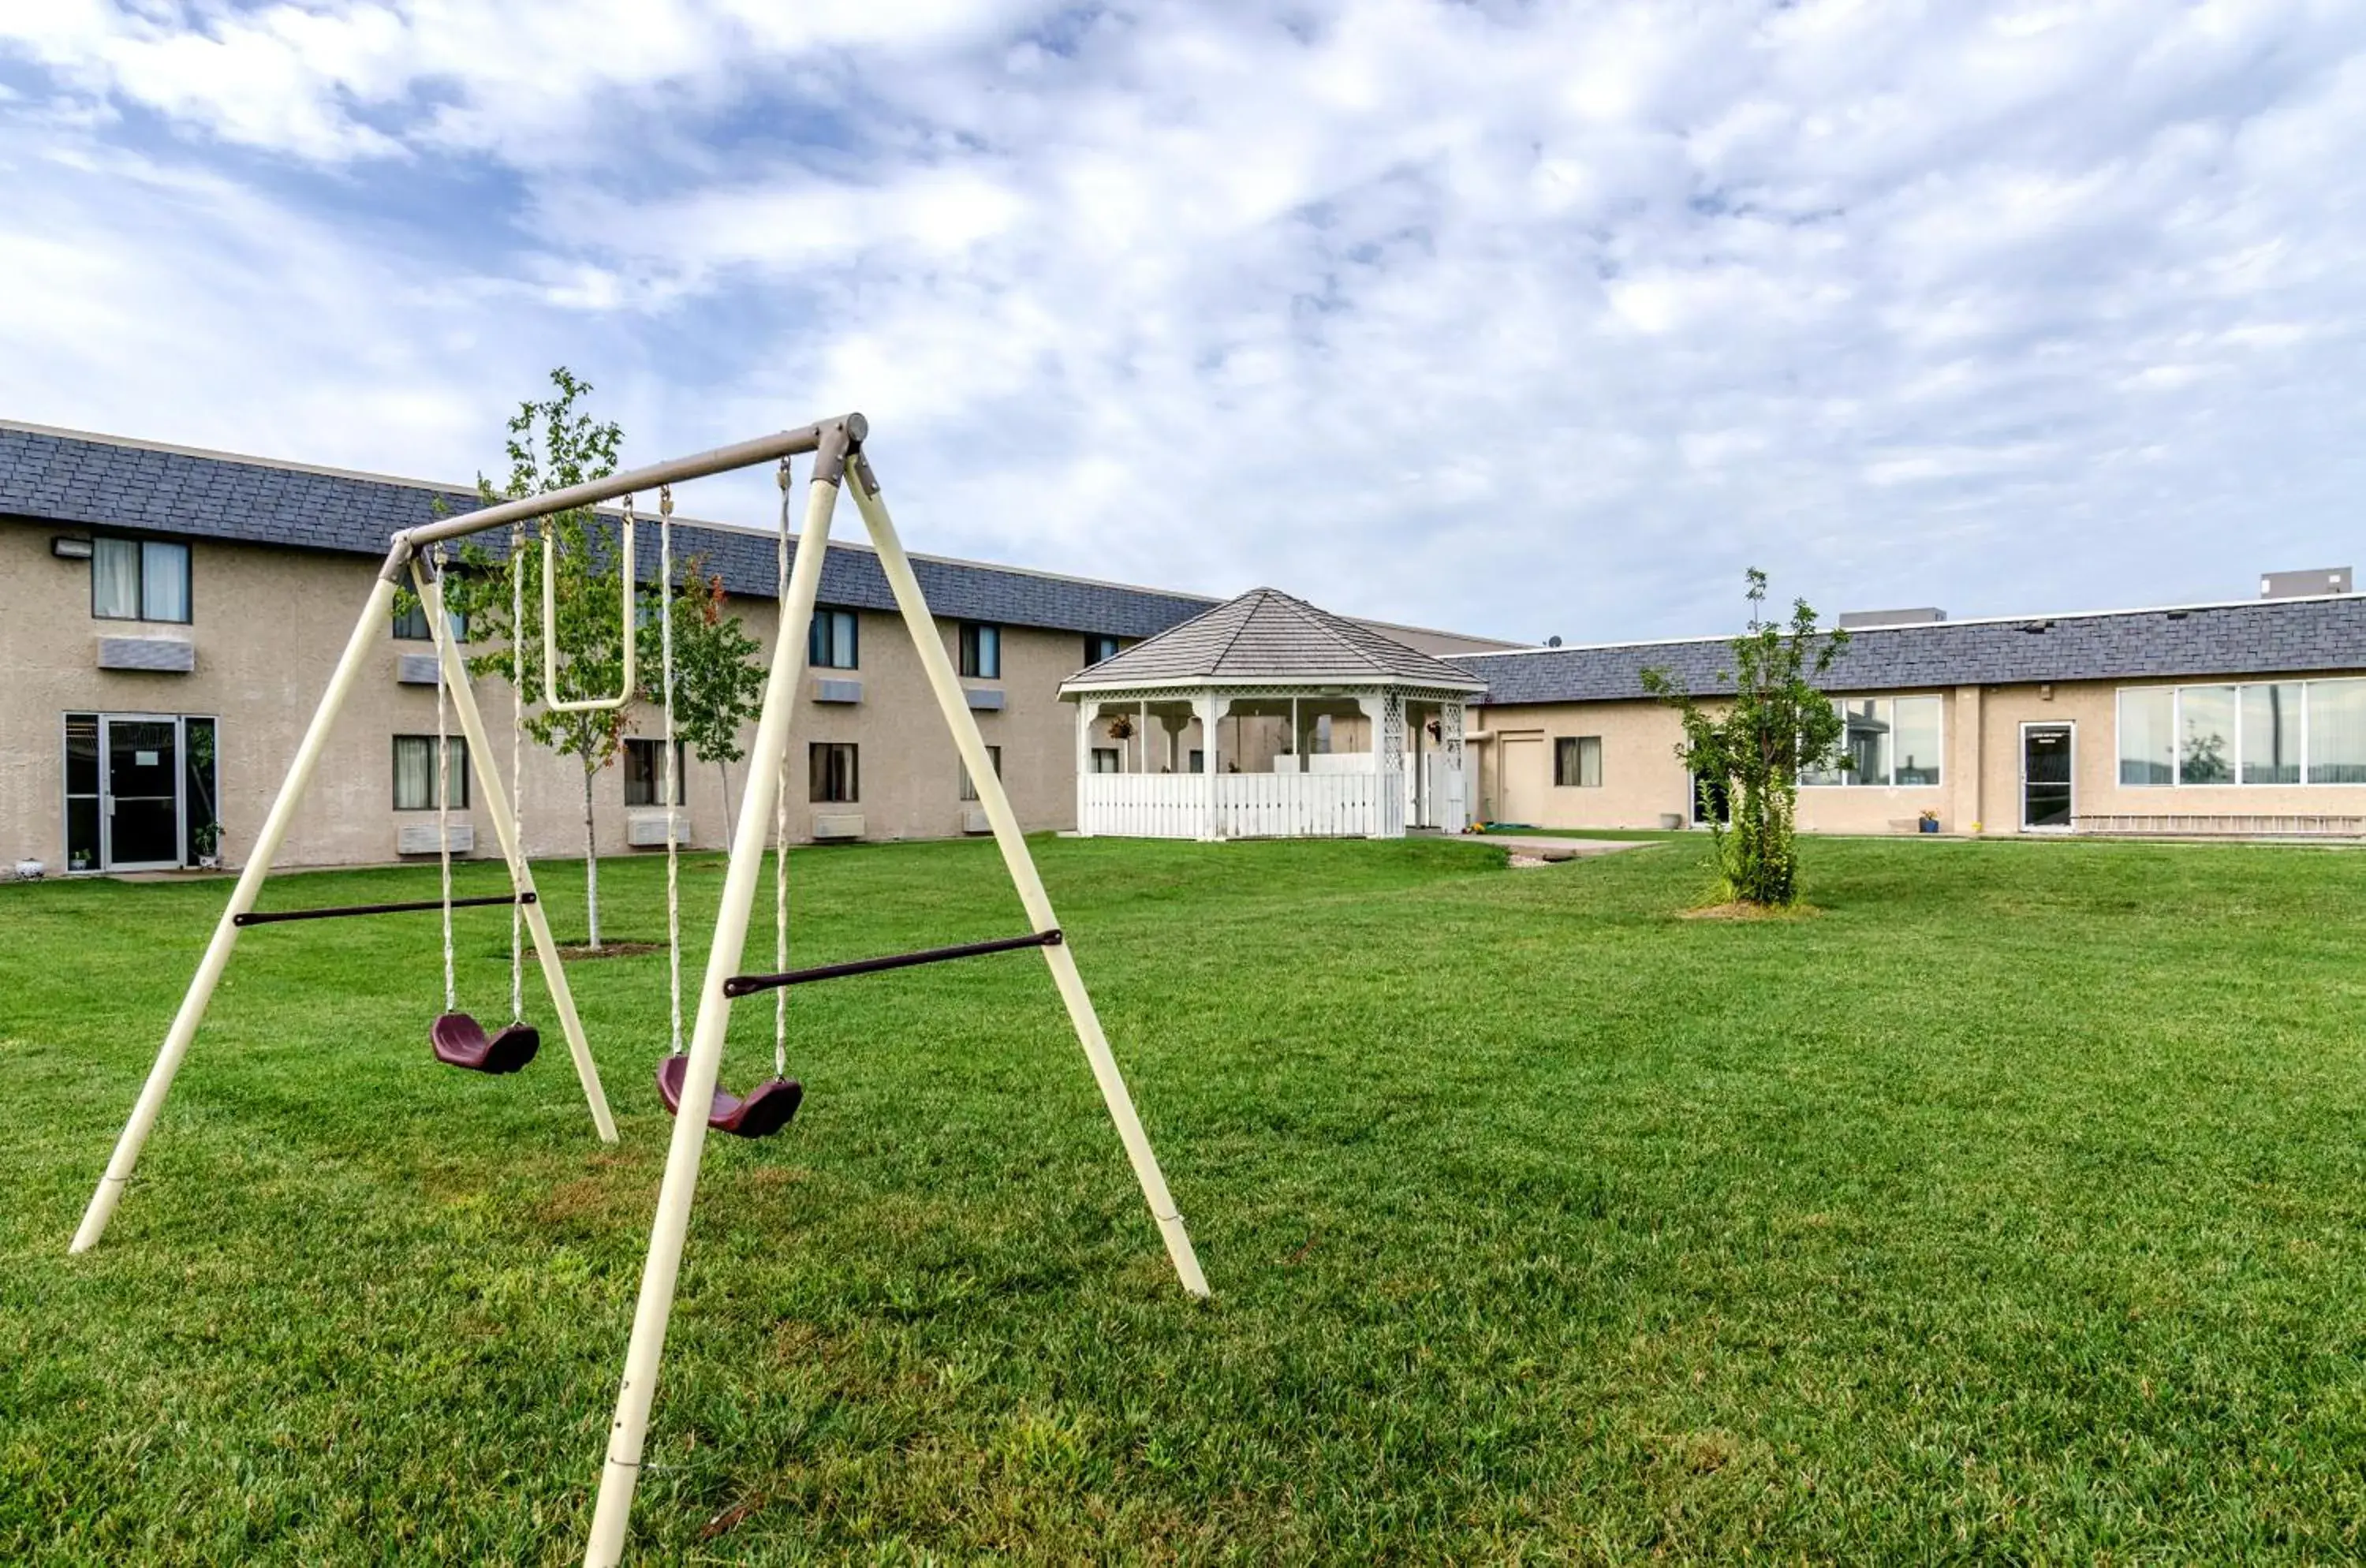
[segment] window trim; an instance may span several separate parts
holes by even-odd
[[[2337,675],[2312,677],[2269,675],[2246,679],[2191,681],[2176,683],[2149,682],[2115,687],[2112,705],[2114,753],[2112,777],[2114,787],[2135,790],[2174,790],[2366,788],[2366,783],[2313,778],[2316,761],[2314,755],[2315,688],[2366,681],[2366,676]],[[2299,778],[2293,782],[2270,781],[2256,783],[2244,779],[2244,692],[2250,687],[2300,686]],[[2199,690],[2225,690],[2234,693],[2232,732],[2229,736],[2229,778],[2190,783],[2184,776],[2185,693]],[[2170,777],[2163,783],[2129,782],[2125,779],[2124,703],[2130,693],[2169,694]]]
[[[92,533],[93,550],[89,561],[89,606],[92,619],[159,625],[194,625],[195,615],[194,549],[190,540],[109,530]],[[148,545],[176,547],[182,552],[184,596],[187,613],[177,619],[148,615],[146,559]],[[135,615],[121,615],[101,612],[96,602],[97,563],[102,545],[107,542],[124,542],[133,546]]]
[[[423,806],[404,806],[400,800],[400,754],[404,741],[418,741],[428,747],[433,757],[437,737],[432,734],[396,733],[391,737],[389,795],[392,810],[404,812],[437,810],[433,785],[434,775],[431,771],[430,797]],[[454,813],[471,810],[472,794],[472,771],[465,736],[454,735],[445,738],[445,767],[456,751],[460,762],[457,796],[446,808]]]

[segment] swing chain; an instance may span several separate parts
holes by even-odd
[[[775,962],[777,970],[787,970],[789,899],[786,860],[788,848],[787,748],[783,746],[776,765],[774,825],[775,854]],[[781,508],[776,540],[776,634],[783,638],[794,635],[786,623],[789,604],[789,546],[792,498],[792,465],[784,456],[778,465]],[[775,1078],[786,1079],[787,989],[775,993]]]

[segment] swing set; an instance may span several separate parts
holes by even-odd
[[[242,931],[255,925],[442,909],[445,1006],[428,1032],[435,1059],[459,1069],[513,1074],[535,1059],[540,1034],[524,1021],[524,944],[529,933],[600,1139],[618,1137],[532,876],[512,799],[503,786],[441,595],[442,550],[448,541],[507,526],[513,562],[522,559],[527,525],[557,513],[622,499],[624,673],[617,694],[559,700],[550,638],[544,637],[544,701],[562,711],[623,707],[634,693],[633,494],[659,492],[664,796],[670,812],[677,792],[671,615],[671,485],[692,479],[774,463],[782,496],[777,557],[778,627],[751,753],[747,796],[734,835],[693,1030],[683,1043],[677,819],[666,829],[671,1044],[655,1077],[673,1124],[584,1561],[596,1568],[621,1562],[706,1134],[765,1137],[788,1126],[804,1095],[786,1066],[787,993],[798,986],[1023,949],[1040,949],[1184,1291],[1204,1298],[1209,1289],[1076,965],[862,448],[867,423],[853,413],[609,478],[502,503],[398,533],[70,1247],[78,1254],[96,1245],[115,1213]],[[795,969],[789,967],[785,755],[835,505],[841,487],[850,491],[957,750],[978,795],[1030,927],[1024,935]],[[439,900],[259,912],[254,904],[341,709],[373,652],[400,584],[407,579],[424,610],[438,658],[437,801],[442,887]],[[479,767],[485,803],[512,881],[509,896],[452,897],[445,732],[447,702]],[[452,912],[497,904],[512,909],[512,1021],[494,1032],[457,1008]],[[774,994],[774,1075],[740,1097],[717,1085],[731,1002],[769,990]],[[739,974],[768,837],[774,868],[774,970]],[[791,458],[812,457],[801,546],[790,562]],[[544,626],[555,622],[554,530],[542,527]],[[522,572],[512,571],[513,637],[524,638]],[[523,778],[522,718],[513,716],[511,781]],[[524,671],[523,640],[513,643],[513,670]]]

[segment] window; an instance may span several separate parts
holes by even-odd
[[[1555,741],[1555,785],[1564,787],[1602,787],[1602,741],[1599,736],[1572,738],[1557,738]]]
[[[432,641],[423,604],[414,599],[408,607],[393,615],[393,637],[401,640]],[[468,637],[466,616],[459,612],[447,609],[447,623],[452,638],[456,642],[465,642]]]
[[[101,866],[101,811],[99,722],[96,714],[69,714],[65,719],[65,746],[66,864],[73,871],[96,870]]]
[[[988,624],[963,622],[959,628],[960,674],[964,678],[1000,679],[999,626]]]
[[[2366,680],[2308,682],[2306,694],[2307,758],[2306,779],[2309,784],[2366,784]]]
[[[807,660],[809,668],[851,670],[859,668],[858,618],[854,611],[817,609],[809,631]]]
[[[845,804],[859,801],[858,746],[851,743],[818,742],[809,745],[809,799],[816,803]]]
[[[1189,749],[1188,755],[1188,772],[1198,774],[1206,771],[1204,749]]]
[[[1091,749],[1091,772],[1097,774],[1114,774],[1121,772],[1121,753],[1120,748],[1109,747],[1096,747]]]
[[[1121,648],[1121,639],[1114,635],[1087,634],[1084,637],[1084,662],[1087,668],[1115,657]]]
[[[94,538],[92,560],[92,611],[94,617],[187,623],[191,620],[191,579],[189,546],[183,543],[103,536]]]
[[[673,797],[670,802],[664,801],[664,756],[661,740],[628,738],[625,742],[625,804],[628,807],[655,807],[665,803],[678,807],[685,804],[685,762],[684,741],[674,741]]]
[[[1943,698],[1933,695],[1852,699],[1834,703],[1843,725],[1840,755],[1845,766],[1802,770],[1800,783],[1811,785],[1932,786],[1942,784],[1944,739]]]
[[[2133,786],[2366,784],[2366,679],[2121,689],[2118,694],[2118,739],[2121,784]]]
[[[2165,786],[2175,783],[2176,750],[2173,688],[2124,688],[2118,694],[2119,783],[2124,786]]]
[[[434,775],[435,736],[399,734],[393,738],[393,807],[399,810],[433,810],[437,807]],[[467,747],[465,739],[454,736],[447,742],[449,809],[465,810],[469,805]]]
[[[959,799],[965,802],[978,801],[979,796],[975,781],[966,765],[963,762],[960,766]],[[1001,748],[997,745],[989,745],[986,749],[995,776],[998,779],[1001,775]]]

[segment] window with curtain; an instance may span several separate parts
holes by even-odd
[[[858,748],[855,744],[818,742],[809,745],[809,799],[815,803],[849,804],[859,801]]]
[[[1087,634],[1084,636],[1084,663],[1087,667],[1102,662],[1116,656],[1121,648],[1121,638],[1111,635]]]
[[[2366,784],[2366,680],[2308,682],[2306,694],[2307,733],[2307,782],[2314,784]]]
[[[979,798],[975,780],[964,762],[959,765],[959,798],[964,802],[976,802]],[[995,775],[1000,778],[1002,749],[997,745],[989,745],[986,749]]]
[[[809,668],[851,670],[859,668],[858,616],[853,611],[817,609],[810,625],[807,660]]]
[[[191,620],[192,595],[189,546],[175,541],[142,540],[100,536],[92,540],[92,613],[96,618],[131,619],[186,624]]]
[[[398,735],[393,738],[393,807],[399,810],[434,810],[437,807],[434,775],[435,736],[429,735]],[[467,743],[463,738],[454,737],[447,740],[449,809],[458,811],[469,807]]]
[[[2119,781],[2123,786],[2152,787],[2172,785],[2176,781],[2175,690],[2164,687],[2122,689],[2118,694],[2117,711]]]
[[[651,739],[627,739],[625,742],[625,804],[628,807],[655,807],[664,803],[678,807],[685,804],[686,778],[685,742],[675,740],[672,800],[664,801],[664,753],[661,740]]]
[[[999,626],[964,621],[959,627],[960,674],[965,678],[1000,679]]]
[[[1602,784],[1602,741],[1600,737],[1557,738],[1555,741],[1555,785],[1564,787],[1600,787]]]
[[[2303,689],[2299,682],[2247,683],[2239,689],[2240,782],[2248,784],[2302,783]]]

